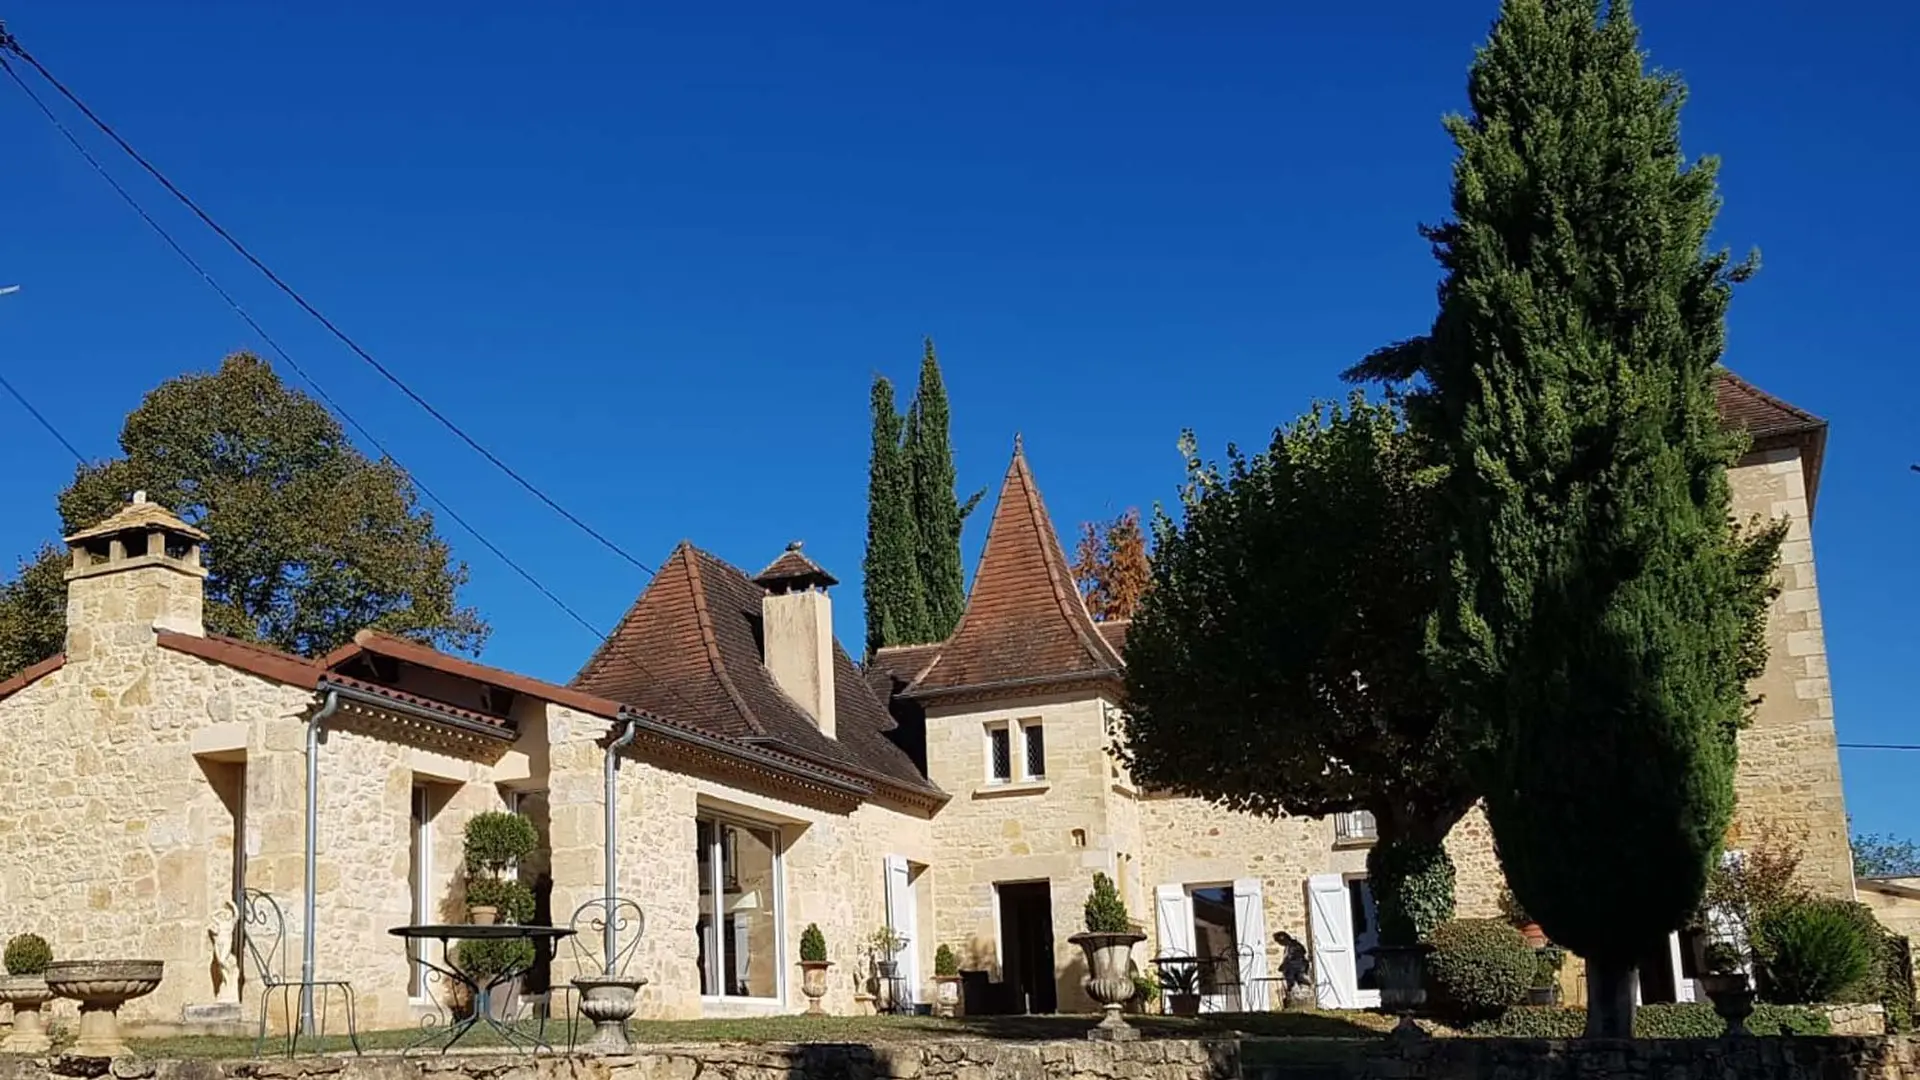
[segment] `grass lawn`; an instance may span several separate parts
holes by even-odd
[[[740,1043],[749,1044],[822,1042],[881,1043],[967,1038],[1027,1041],[1082,1039],[1099,1018],[1091,1016],[1039,1016],[956,1018],[868,1016],[864,1017],[771,1016],[762,1018],[632,1022],[628,1027],[636,1044],[701,1043]],[[1333,1039],[1376,1038],[1392,1026],[1392,1019],[1368,1013],[1288,1012],[1284,1013],[1222,1014],[1189,1019],[1139,1015],[1128,1019],[1148,1038],[1193,1038],[1245,1036]],[[243,1059],[253,1053],[252,1039],[197,1036],[129,1041],[134,1051],[144,1058]],[[398,1051],[421,1037],[418,1028],[361,1033],[361,1046],[368,1051]],[[343,1036],[301,1041],[301,1053],[351,1051],[347,1038]],[[455,1049],[499,1047],[502,1041],[492,1032],[476,1028]],[[567,1034],[565,1021],[549,1023],[545,1039],[564,1052]],[[284,1054],[285,1042],[269,1037],[263,1055]],[[537,1026],[523,1023],[519,1028],[531,1035]],[[584,1038],[591,1025],[582,1023],[578,1036]],[[416,1052],[437,1051],[435,1042]]]

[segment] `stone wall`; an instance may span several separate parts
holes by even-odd
[[[632,1057],[505,1056],[494,1054],[339,1057],[227,1062],[123,1059],[110,1063],[113,1080],[497,1080],[810,1080],[821,1076],[860,1080],[1334,1080],[1569,1080],[1599,1076],[1671,1080],[1912,1080],[1920,1075],[1920,1054],[1907,1038],[1794,1037],[1733,1040],[1567,1041],[1482,1039],[1386,1040],[1151,1040],[1132,1043],[961,1041],[864,1044],[658,1045]],[[0,1080],[46,1080],[109,1075],[107,1061],[0,1057]]]

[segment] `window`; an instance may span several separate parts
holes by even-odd
[[[701,995],[712,997],[778,999],[780,995],[778,884],[780,865],[778,834],[772,829],[701,815],[696,821],[699,900],[697,925]]]
[[[987,777],[991,783],[1030,782],[1043,780],[1046,776],[1046,757],[1043,725],[1038,719],[1013,722],[998,722],[987,725]]]

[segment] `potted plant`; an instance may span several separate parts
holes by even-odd
[[[1134,992],[1127,1006],[1127,1011],[1138,1013],[1149,1012],[1154,1004],[1160,1000],[1160,986],[1151,973],[1135,969],[1131,976],[1134,986]]]
[[[876,1012],[890,1012],[899,1005],[899,965],[898,954],[907,946],[907,939],[889,926],[882,926],[866,938],[865,946],[870,959]]]
[[[1159,969],[1158,983],[1165,998],[1168,1014],[1178,1017],[1193,1017],[1199,1014],[1201,974],[1198,962],[1192,958],[1174,956],[1157,961]]]
[[[800,966],[803,972],[802,990],[808,1001],[807,1014],[812,1015],[826,1015],[822,1002],[827,990],[826,972],[832,966],[827,957],[827,945],[823,934],[817,924],[809,924],[802,933],[800,943]]]
[[[936,951],[934,959],[934,980],[936,984],[936,1013],[942,1017],[954,1017],[959,998],[960,980],[957,957],[949,945],[941,944]]]
[[[1537,949],[1534,954],[1534,976],[1528,991],[1528,1004],[1536,1006],[1553,1006],[1559,1004],[1559,976],[1564,963],[1565,951],[1557,946],[1548,945]]]
[[[1745,969],[1744,958],[1739,949],[1727,942],[1713,942],[1704,949],[1702,974],[1699,981],[1717,1013],[1726,1023],[1726,1036],[1734,1037],[1747,1035],[1746,1020],[1752,1014],[1755,994]]]
[[[1089,1038],[1112,1040],[1137,1038],[1138,1033],[1121,1017],[1121,1008],[1135,994],[1131,948],[1145,939],[1145,935],[1137,931],[1111,879],[1102,872],[1093,876],[1092,890],[1084,908],[1085,931],[1069,938],[1070,942],[1082,947],[1090,972],[1082,984],[1091,998],[1102,1006],[1105,1016]]]
[[[9,940],[4,950],[4,964],[7,976],[0,980],[0,1004],[10,1004],[13,1009],[13,1023],[9,1035],[0,1045],[0,1051],[17,1054],[41,1054],[49,1050],[51,1045],[42,1019],[41,1008],[54,997],[44,978],[45,971],[52,960],[52,952],[47,942],[36,934],[24,933]]]
[[[1503,882],[1498,900],[1499,908],[1504,918],[1513,926],[1520,931],[1530,947],[1541,948],[1547,944],[1547,938],[1543,930],[1526,911],[1508,885]]]
[[[532,915],[532,893],[523,883],[507,876],[509,872],[538,849],[539,836],[532,822],[519,814],[493,810],[474,815],[466,824],[464,832],[464,863],[469,921],[476,925],[489,925],[504,916],[511,922],[523,922]]]

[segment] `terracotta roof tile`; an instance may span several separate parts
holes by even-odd
[[[829,587],[839,584],[835,578],[802,552],[801,543],[796,541],[787,547],[784,553],[752,579],[755,583],[770,589],[781,586],[796,587],[818,586]]]
[[[887,737],[896,725],[851,658],[835,643],[835,737],[825,736],[801,706],[778,688],[762,659],[762,602],[766,591],[738,568],[684,542],[661,568],[606,641],[572,682],[574,687],[715,734],[775,748],[829,768],[872,779],[923,797],[945,798],[920,772],[908,754]]]
[[[1099,622],[1097,626],[1101,635],[1114,650],[1124,658],[1125,652],[1125,644],[1130,623],[1130,619],[1118,619]]]
[[[65,660],[64,653],[59,653],[37,662],[4,680],[0,680],[0,702],[4,700],[64,666]]]
[[[905,692],[915,696],[1001,684],[1075,678],[1116,677],[1122,669],[1121,657],[1097,628],[1073,582],[1067,558],[1049,518],[1022,451],[1016,446],[998,501],[965,612],[953,635],[941,647],[938,655]]]
[[[610,719],[619,714],[621,703],[569,687],[471,661],[399,637],[368,629],[356,634],[353,645],[337,650],[322,662],[328,669],[337,667],[342,652],[366,652],[386,656],[455,676],[502,687],[527,696],[565,706],[588,714]]]
[[[1810,510],[1815,505],[1828,429],[1828,421],[1763,391],[1723,367],[1719,373],[1715,386],[1718,409],[1724,423],[1748,431],[1757,451],[1793,445],[1801,451],[1802,471]]]
[[[221,636],[202,636],[162,630],[157,633],[158,646],[242,670],[275,681],[308,689],[314,688],[325,669],[318,662],[279,650]]]
[[[324,677],[326,683],[356,690],[369,695],[422,710],[466,721],[472,724],[488,727],[510,735],[513,728],[506,719],[386,685],[328,672]]]

